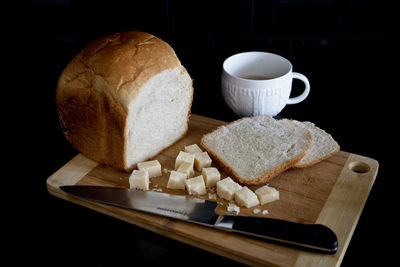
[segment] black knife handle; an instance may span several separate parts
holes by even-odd
[[[338,241],[334,232],[326,226],[319,224],[304,224],[269,218],[248,217],[236,216],[223,216],[225,217],[219,222],[226,227],[219,227],[222,228],[243,234],[250,235],[270,240],[301,247],[328,253],[336,253],[338,246]],[[231,223],[231,229],[227,227]]]

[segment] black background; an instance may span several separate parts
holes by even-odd
[[[195,91],[192,113],[229,121],[237,118],[224,103],[220,90],[221,65],[225,58],[237,52],[250,51],[266,51],[279,54],[291,60],[295,71],[305,74],[311,82],[311,93],[304,102],[286,107],[280,115],[289,118],[312,121],[331,134],[339,142],[342,150],[374,158],[381,164],[378,175],[344,258],[342,266],[364,265],[374,263],[389,264],[396,256],[398,197],[398,175],[396,171],[398,148],[397,115],[399,44],[399,10],[387,1],[343,0],[304,1],[299,0],[183,1],[166,0],[160,1],[102,1],[44,0],[15,2],[12,7],[2,8],[3,52],[5,70],[3,80],[2,131],[7,160],[3,166],[7,171],[3,181],[12,181],[12,185],[2,188],[8,193],[4,203],[3,219],[10,224],[3,234],[12,233],[5,244],[15,263],[27,262],[43,265],[123,266],[149,263],[156,264],[238,264],[227,259],[167,238],[51,196],[46,189],[46,179],[77,153],[65,139],[59,126],[54,98],[58,78],[65,66],[88,43],[101,36],[116,32],[134,30],[145,31],[160,37],[171,45],[193,79]],[[302,91],[303,83],[294,80],[292,96]],[[191,261],[178,260],[190,257]]]

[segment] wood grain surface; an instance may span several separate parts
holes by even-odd
[[[242,207],[239,216],[262,216],[304,223],[319,223],[330,227],[337,235],[339,242],[339,248],[337,253],[332,255],[311,252],[283,246],[201,226],[158,216],[83,200],[70,196],[58,188],[62,185],[94,185],[124,187],[129,187],[128,180],[130,173],[116,171],[112,168],[101,165],[79,154],[47,179],[47,187],[49,192],[55,196],[89,208],[166,236],[206,250],[250,265],[311,266],[338,266],[342,260],[377,174],[378,164],[377,160],[346,152],[341,151],[330,158],[308,168],[289,170],[269,181],[269,185],[278,189],[280,193],[280,200],[248,209]],[[187,193],[182,190],[172,190],[166,188],[169,175],[168,171],[174,168],[175,158],[185,145],[198,144],[202,135],[226,123],[220,121],[192,114],[188,133],[185,137],[155,157],[161,164],[164,171],[163,176],[151,179],[150,190],[181,195]],[[228,202],[219,198],[213,200],[208,197],[215,195],[215,189],[211,188],[202,198],[221,203],[215,212],[219,214],[235,214],[226,210]],[[252,212],[256,208],[262,210],[268,210],[268,214],[263,215]],[[227,176],[222,172],[222,178]]]

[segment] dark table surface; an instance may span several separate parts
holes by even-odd
[[[11,196],[4,205],[11,208],[10,213],[2,213],[12,225],[3,233],[12,232],[11,238],[6,240],[14,261],[48,265],[122,266],[149,263],[156,264],[177,263],[178,259],[190,257],[196,259],[196,264],[238,264],[227,259],[184,244],[51,196],[46,189],[46,179],[78,153],[65,139],[60,128],[54,100],[58,77],[73,56],[89,42],[108,33],[130,30],[148,31],[169,42],[194,80],[195,92],[192,113],[232,122],[237,117],[224,103],[220,90],[220,76],[223,59],[237,52],[257,50],[277,53],[291,60],[295,71],[305,74],[310,79],[311,89],[309,97],[300,104],[287,106],[280,115],[287,118],[312,121],[331,134],[341,146],[342,150],[374,158],[380,162],[379,172],[341,266],[363,265],[373,263],[389,264],[396,256],[398,188],[398,174],[396,169],[398,154],[397,111],[399,46],[398,15],[393,7],[368,1],[255,1],[194,1],[190,6],[177,1],[126,1],[78,3],[74,1],[25,1],[15,8],[11,31],[3,41],[11,48],[5,51],[8,67],[5,79],[10,82],[3,88],[4,94],[3,131],[6,135],[7,159],[5,166],[8,175],[3,179],[12,181],[11,189],[5,188]],[[292,95],[298,94],[302,89],[303,83],[294,81]]]

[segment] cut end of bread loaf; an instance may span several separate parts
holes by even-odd
[[[177,68],[166,70],[156,75],[145,84],[140,92],[132,103],[129,112],[125,132],[127,139],[125,150],[126,152],[127,165],[129,169],[134,168],[137,163],[153,157],[166,148],[184,136],[188,128],[188,113],[192,100],[192,91],[187,89],[192,87],[192,81],[184,68],[181,65]]]
[[[290,168],[305,155],[311,144],[312,137],[309,131],[287,120],[278,121],[267,115],[243,118],[218,128],[212,132],[203,136],[201,144],[207,151],[218,165],[233,178],[240,183],[244,185],[256,185],[265,183],[280,173]]]
[[[293,166],[293,168],[302,168],[310,166],[330,157],[340,151],[340,147],[337,142],[333,139],[331,135],[327,133],[323,130],[313,124],[315,123],[304,121],[306,122],[295,121],[297,120],[292,120],[295,124],[308,130],[309,130],[312,136],[312,142],[310,148],[304,157]]]

